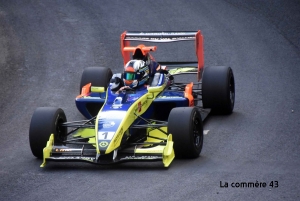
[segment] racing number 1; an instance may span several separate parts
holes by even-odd
[[[111,132],[107,131],[108,132],[98,132],[98,140],[111,140],[114,135],[115,132]]]
[[[104,139],[107,139],[108,132],[105,132],[101,134],[104,135]]]

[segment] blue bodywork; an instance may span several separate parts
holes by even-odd
[[[89,119],[97,115],[101,107],[103,112],[111,110],[122,111],[127,111],[131,104],[147,93],[147,87],[141,87],[137,89],[130,91],[123,91],[118,94],[111,90],[111,84],[107,87],[107,92],[97,93],[91,92],[85,96],[80,98],[76,98],[75,102],[78,109],[82,115]],[[166,88],[166,90],[162,91],[153,102],[146,112],[142,116],[145,118],[151,118],[154,114],[157,119],[164,119],[166,118],[159,118],[165,116],[167,117],[171,109],[175,107],[184,107],[189,106],[188,100],[184,95],[184,91],[180,91],[172,90]],[[158,83],[159,86],[163,83]]]

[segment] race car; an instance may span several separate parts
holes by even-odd
[[[131,46],[130,41],[163,43],[194,40],[195,44],[196,61],[188,62],[158,62],[165,71],[156,73],[152,81],[146,86],[132,90],[122,90],[117,93],[113,90],[118,80],[122,79],[122,73],[113,74],[110,68],[102,67],[88,67],[84,69],[80,84],[80,93],[74,100],[79,111],[86,119],[68,123],[63,109],[50,107],[41,107],[36,109],[30,122],[29,137],[31,151],[35,157],[43,159],[41,167],[45,166],[47,161],[79,161],[102,165],[133,161],[161,161],[164,167],[168,167],[175,158],[197,158],[201,152],[203,144],[203,121],[209,113],[231,114],[234,108],[235,96],[235,83],[232,68],[227,66],[216,66],[204,67],[203,37],[201,31],[189,32],[125,32],[121,34],[121,51],[125,65],[131,58],[134,51],[138,48],[154,61],[154,58],[149,53],[157,50],[157,46],[147,46],[143,44],[136,46]],[[198,82],[176,83],[176,76],[183,74],[193,74],[197,75]]]

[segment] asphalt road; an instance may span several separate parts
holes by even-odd
[[[58,200],[226,200],[300,200],[300,134],[300,80],[300,4],[298,0],[262,1],[215,0],[199,1],[194,0],[144,1],[83,0],[79,1],[13,0],[0,0],[0,157],[0,200]],[[204,140],[204,146],[200,157],[194,160],[175,160],[168,169],[164,169],[157,163],[134,163],[105,167],[79,163],[51,163],[43,169],[39,167],[41,161],[34,158],[30,150],[28,139],[28,130],[31,117],[36,107],[43,106],[57,106],[63,108],[69,121],[83,118],[76,109],[74,99],[79,90],[79,82],[83,68],[89,66],[108,66],[115,72],[122,70],[122,62],[120,50],[120,34],[125,30],[164,31],[192,31],[201,29],[205,38],[205,66],[216,65],[228,65],[232,67],[236,81],[236,102],[234,113],[229,116],[210,116],[205,123],[205,129],[209,131]],[[182,46],[178,45],[167,49],[158,47],[157,59],[166,60],[174,58],[178,60],[187,59],[193,55],[194,46]],[[241,187],[242,182],[266,183],[266,187]]]

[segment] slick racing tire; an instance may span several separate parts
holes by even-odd
[[[89,83],[92,83],[92,86],[105,87],[105,91],[107,88],[109,83],[112,76],[112,72],[110,68],[102,67],[88,67],[84,69],[81,79],[80,86],[80,92],[81,94],[82,87]]]
[[[82,87],[90,83],[94,86],[100,87],[104,87],[105,89],[106,90],[112,77],[112,72],[110,68],[102,67],[88,67],[86,68],[85,68],[82,74],[80,85],[80,92],[81,94]],[[92,117],[96,116],[103,105],[101,102],[100,104],[95,102],[96,103],[90,103],[86,104],[86,109],[90,115]]]
[[[194,107],[180,107],[172,109],[169,115],[168,122],[168,133],[172,134],[174,144],[175,158],[197,158],[201,152],[203,144],[203,126],[201,116],[198,110]]]
[[[231,68],[226,66],[211,66],[205,68],[203,73],[202,84],[202,98],[203,108],[211,108],[213,113],[220,114],[231,114],[233,110],[235,101],[235,82],[233,72]]]
[[[67,136],[67,127],[62,127],[61,124],[67,121],[65,114],[63,110],[59,108],[47,107],[41,107],[36,109],[31,119],[29,131],[29,139],[31,150],[34,156],[38,158],[43,158],[43,150],[47,143],[51,134],[54,134],[54,138],[55,144],[63,144],[63,142]]]

